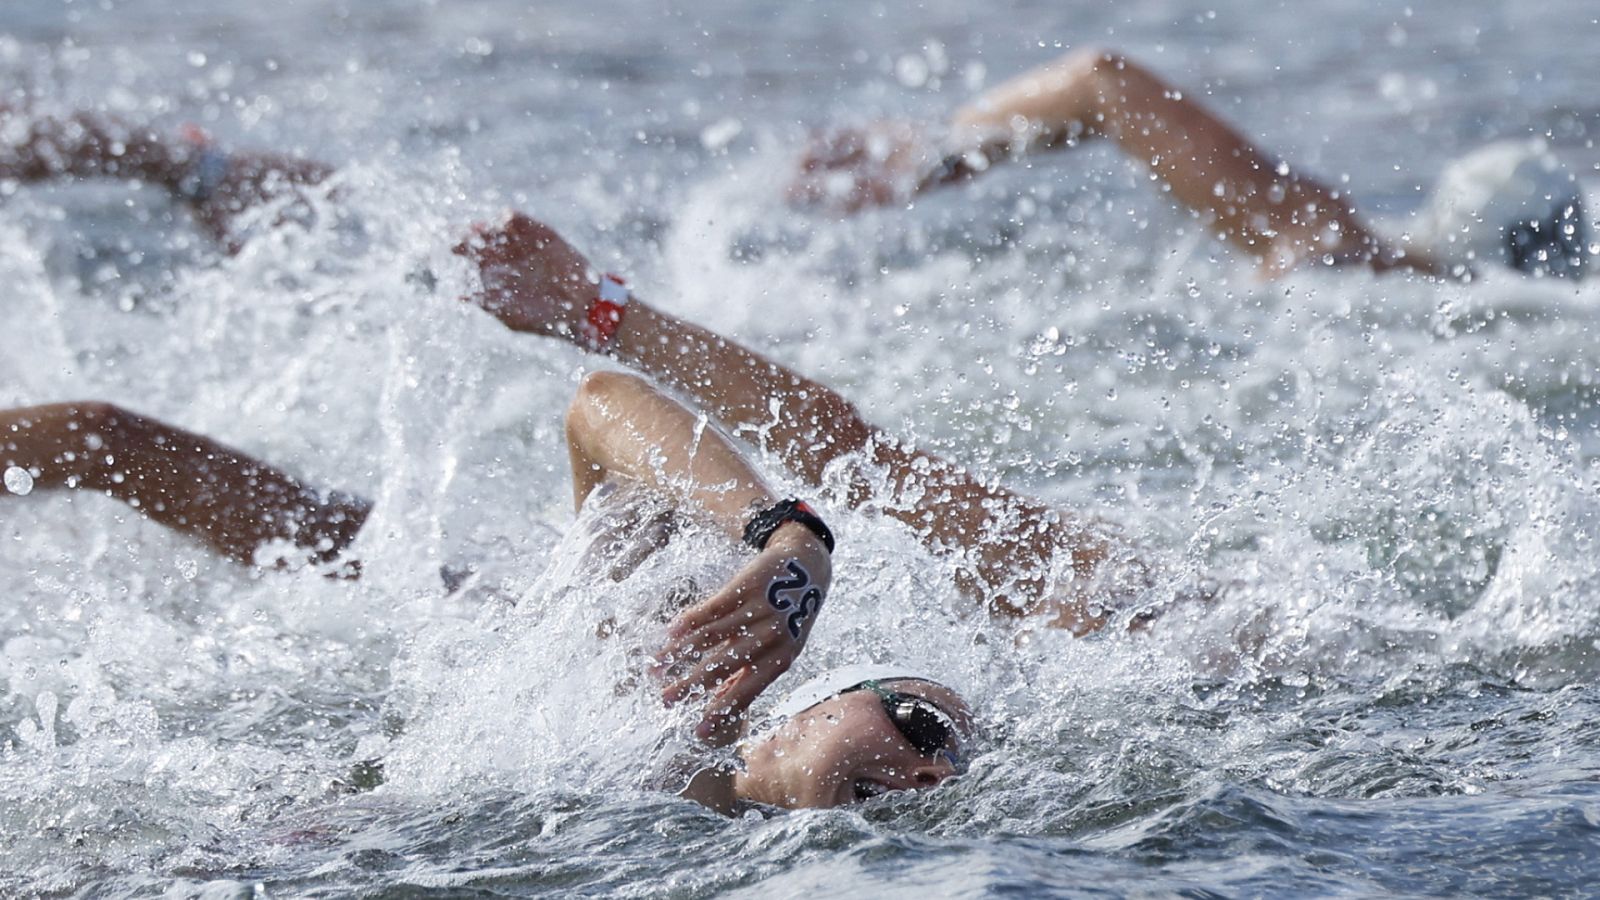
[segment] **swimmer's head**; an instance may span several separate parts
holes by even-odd
[[[1420,217],[1415,235],[1422,249],[1441,261],[1472,267],[1490,263],[1502,264],[1530,274],[1579,278],[1588,268],[1588,228],[1577,178],[1554,157],[1542,140],[1517,140],[1492,143],[1448,165]]]
[[[893,791],[934,787],[960,771],[966,736],[971,734],[973,721],[969,707],[953,690],[927,677],[900,668],[854,666],[837,669],[799,687],[771,713],[776,726],[749,741],[743,752],[745,769],[738,777],[740,795],[758,802],[789,808],[842,806]]]

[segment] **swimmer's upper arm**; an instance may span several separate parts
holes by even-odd
[[[29,483],[39,488],[85,489],[101,492],[126,502],[151,520],[194,537],[219,554],[244,564],[255,564],[257,551],[266,543],[288,541],[316,562],[332,562],[355,538],[371,510],[370,502],[350,494],[319,490],[266,463],[212,439],[105,402],[75,402],[0,411],[0,468],[17,467],[35,474]]]
[[[578,504],[609,474],[626,476],[654,488],[706,514],[711,522],[733,539],[739,541],[751,510],[770,506],[775,498],[758,470],[739,452],[729,439],[701,414],[689,409],[638,376],[604,370],[585,376],[569,409],[566,424],[575,495]]]
[[[887,444],[876,448],[875,460],[889,471],[894,496],[884,506],[885,513],[913,527],[923,543],[935,552],[954,552],[962,556],[956,579],[962,591],[980,601],[991,614],[1002,616],[1031,616],[1080,634],[1097,629],[1106,621],[1103,613],[1090,614],[1090,594],[1104,586],[1105,565],[1122,545],[1103,522],[1056,509],[999,485],[982,482],[965,469],[928,452]]]

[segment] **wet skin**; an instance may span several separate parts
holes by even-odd
[[[932,788],[958,773],[953,759],[947,754],[925,755],[914,748],[889,719],[878,695],[868,690],[856,690],[834,697],[800,713],[746,752],[746,771],[738,776],[738,794],[754,801],[790,808],[843,806],[893,791]],[[971,711],[959,696],[944,686],[913,680],[884,681],[883,687],[926,699],[951,716],[962,734],[972,733]],[[947,750],[960,752],[954,738]]]

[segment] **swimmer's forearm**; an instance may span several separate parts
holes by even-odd
[[[193,150],[167,141],[152,129],[128,125],[112,118],[83,113],[64,118],[36,117],[0,106],[0,177],[30,182],[66,177],[81,178],[103,177],[137,179],[175,191],[192,164]]]
[[[1091,81],[1092,68],[1081,54],[1074,54],[1019,75],[989,90],[957,110],[952,119],[953,139],[974,146],[982,146],[1001,153],[1026,151],[1041,146],[1056,146],[1071,138],[1096,136],[1100,134],[1099,98]]]
[[[830,389],[710,331],[634,301],[616,337],[612,352],[618,359],[683,392],[726,427],[776,451],[789,468],[811,484],[820,486],[826,466],[840,457],[866,449],[887,474],[887,481],[857,479],[846,501],[854,507],[869,501],[882,505],[884,513],[913,527],[925,544],[938,552],[960,547],[971,551],[979,577],[990,586],[1018,579],[1037,586],[1049,561],[1043,533],[1033,534],[1025,523],[1055,517],[1062,527],[1084,532],[1071,542],[1084,570],[1092,569],[1104,555],[1104,548],[1089,538],[1090,530],[1051,513],[1042,504],[997,485],[984,484],[961,466],[925,452],[905,449],[865,421],[848,401]],[[1038,567],[1041,574],[1029,577],[1023,570]],[[979,585],[971,586],[979,593],[991,593]],[[888,491],[876,494],[878,484]]]
[[[739,540],[752,510],[769,506],[777,499],[757,470],[712,425],[637,377],[613,372],[597,372],[586,377],[567,415],[567,432],[577,504],[609,475],[616,474],[647,484],[669,495],[679,497],[708,514],[732,539]]]
[[[0,469],[15,467],[27,471],[35,489],[78,488],[102,492],[122,501],[158,523],[193,536],[219,554],[242,563],[252,564],[257,547],[271,541],[290,541],[321,562],[333,559],[355,538],[371,507],[365,501],[351,496],[319,493],[274,467],[206,438],[104,403],[69,403],[0,411]]]
[[[635,301],[622,323],[612,348],[614,357],[690,396],[696,404],[729,429],[777,453],[789,469],[814,486],[821,483],[823,472],[831,461],[867,446],[878,434],[849,401],[827,387],[715,333]]]
[[[716,592],[677,615],[668,627],[668,640],[658,653],[656,671],[664,680],[661,699],[669,705],[706,694],[696,736],[711,746],[727,746],[738,738],[738,724],[749,704],[790,666],[802,648],[831,583],[831,541],[801,521],[788,520],[750,536],[760,551]],[[707,516],[730,540],[743,541],[754,512],[773,509],[776,498],[755,469],[703,415],[690,410],[638,376],[599,371],[585,378],[568,412],[567,431],[576,499],[579,505],[599,482],[614,474],[640,482]],[[702,801],[721,809],[714,797],[730,786],[724,779],[701,784]]]
[[[1036,501],[981,481],[959,466],[899,443],[868,424],[848,401],[832,390],[708,330],[666,314],[635,298],[617,315],[609,336],[594,334],[595,293],[587,260],[550,228],[521,214],[496,229],[480,229],[478,238],[456,248],[478,263],[486,284],[475,300],[513,330],[562,338],[592,350],[598,349],[690,397],[695,405],[732,432],[777,452],[789,468],[812,485],[820,485],[830,464],[859,454],[868,465],[842,473],[849,481],[845,502],[855,507],[873,501],[888,515],[911,525],[924,543],[936,552],[965,551],[972,555],[973,589],[998,610],[1010,604],[1025,609],[1045,585],[1050,559],[1060,545],[1072,549],[1074,568],[1091,571],[1106,554],[1097,540],[1069,517],[1053,515]],[[667,446],[658,435],[642,436],[616,449],[626,453],[607,461],[605,441],[617,439],[611,427],[584,414],[569,418],[571,443],[576,496],[580,503],[608,470],[632,469],[634,477],[649,479],[663,471],[649,459],[634,457],[640,446]],[[598,387],[639,392],[644,383],[613,374],[591,376],[574,407],[577,413],[604,393]],[[1006,584],[1028,596],[1010,601],[997,590]]]
[[[870,501],[881,505],[885,514],[911,526],[925,545],[937,552],[964,551],[970,564],[962,589],[983,599],[991,612],[1002,615],[1035,615],[1080,634],[1101,627],[1106,617],[1089,612],[1086,597],[1070,590],[1046,597],[1054,555],[1064,551],[1070,553],[1077,586],[1096,582],[1118,545],[1096,522],[1059,511],[998,485],[981,482],[963,467],[925,452],[906,449],[865,422],[846,400],[831,390],[710,331],[636,302],[632,303],[611,347],[615,357],[685,393],[722,424],[771,447],[807,482],[818,485],[828,462],[865,447],[887,475],[887,481],[858,479],[846,500],[853,506]]]
[[[1168,181],[1178,199],[1198,210],[1215,206],[1219,175],[1266,183],[1276,176],[1276,162],[1203,106],[1138,63],[1113,51],[1089,49],[1071,54],[1006,81],[960,109],[951,122],[958,140],[977,142],[1011,153],[1058,146],[1080,138],[1106,137],[1116,141],[1130,157],[1149,166]]]
[[[616,358],[684,393],[726,427],[779,454],[787,467],[811,484],[819,485],[830,462],[865,449],[888,470],[890,496],[874,496],[863,485],[846,500],[854,506],[870,500],[885,504],[885,512],[914,526],[930,545],[976,546],[981,539],[991,506],[1001,515],[1014,508],[1037,506],[1001,488],[982,485],[961,467],[924,452],[905,450],[865,420],[848,400],[829,388],[713,332],[635,301],[630,307],[611,349]]]
[[[1292,171],[1201,104],[1138,63],[1114,52],[1095,49],[1075,53],[1004,83],[960,110],[953,119],[957,138],[984,147],[991,160],[1038,147],[1057,147],[1079,138],[1104,137],[1114,140],[1129,157],[1147,166],[1165,182],[1173,198],[1207,218],[1216,234],[1274,269],[1314,254],[1343,258],[1366,256],[1383,251],[1344,198],[1315,181]]]

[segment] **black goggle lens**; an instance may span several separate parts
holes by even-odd
[[[1577,279],[1586,274],[1587,248],[1587,227],[1580,200],[1575,198],[1553,209],[1548,218],[1520,223],[1507,229],[1505,239],[1510,255],[1512,267],[1525,272],[1567,277]]]
[[[947,716],[929,701],[906,694],[891,692],[882,696],[883,706],[891,722],[914,748],[924,755],[933,755],[950,746],[952,734]]]
[[[953,749],[957,743],[953,722],[948,714],[936,704],[924,698],[908,693],[886,689],[877,682],[869,681],[850,689],[871,691],[879,697],[886,715],[891,723],[914,749],[926,756],[946,755],[954,764],[959,764],[959,754]]]

